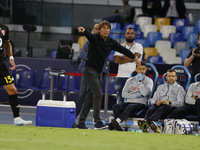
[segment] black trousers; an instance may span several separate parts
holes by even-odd
[[[167,118],[167,117],[175,108],[168,105],[162,105],[158,106],[154,104],[154,105],[151,106],[147,111],[147,112],[145,116],[145,119],[150,125],[151,121],[157,121],[159,119],[163,119]]]
[[[198,116],[198,120],[200,124],[200,99],[197,99],[195,103],[195,105],[191,105],[187,104],[184,106],[182,106],[172,111],[172,112],[167,118],[181,119],[186,118],[187,115],[196,115]]]
[[[124,103],[122,104],[115,104],[113,107],[113,111],[114,117],[115,119],[120,118],[122,122],[127,119],[130,115],[131,113],[136,112],[136,113],[140,111],[141,110],[146,109],[147,106],[143,104],[137,103]]]
[[[85,121],[91,108],[93,107],[93,114],[94,122],[101,122],[100,115],[100,109],[102,94],[101,85],[102,73],[98,73],[92,68],[85,66],[83,70],[83,74],[84,78],[87,83],[88,87],[85,100],[84,101],[80,115],[79,122],[80,123],[85,123]]]

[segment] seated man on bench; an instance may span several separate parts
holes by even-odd
[[[148,132],[149,124],[152,129],[153,131],[154,129],[154,121],[156,121],[159,119],[166,119],[171,112],[179,107],[184,105],[185,91],[183,87],[176,82],[177,78],[177,75],[175,70],[173,69],[169,69],[167,72],[166,78],[166,82],[158,87],[152,99],[151,100],[151,106],[148,110],[145,116],[144,120],[138,120],[138,125],[143,132]]]
[[[198,121],[200,125],[200,82],[195,82],[190,85],[185,98],[185,105],[178,108],[172,111],[172,113],[166,118],[181,119],[182,119],[186,118],[187,115],[197,115],[198,117]],[[154,132],[158,133],[162,133],[162,131],[164,128],[164,124],[161,125],[163,126],[158,126],[155,122],[154,125]],[[198,133],[199,135],[200,133],[200,128],[199,126]]]
[[[145,62],[141,62],[141,66],[136,66],[136,69],[137,75],[128,79],[126,82],[124,87],[122,91],[122,97],[125,98],[125,103],[121,104],[115,104],[113,107],[114,118],[109,125],[109,129],[111,130],[114,129],[119,131],[123,131],[122,126],[121,128],[120,124],[129,117],[131,113],[136,112],[136,113],[139,112],[139,111],[147,108],[147,100],[150,93],[153,87],[153,80],[145,75],[147,69],[146,64]]]

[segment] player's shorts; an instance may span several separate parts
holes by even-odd
[[[6,65],[3,63],[1,64],[0,65],[0,84],[1,86],[8,85],[14,83],[14,80]]]

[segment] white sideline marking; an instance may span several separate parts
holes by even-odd
[[[35,106],[24,106],[20,105],[20,108],[28,108],[35,109],[37,107]],[[6,105],[0,104],[0,107],[10,107],[10,105]]]
[[[24,108],[35,109],[38,107],[36,106],[24,106],[20,105],[20,108]],[[0,107],[10,107],[10,105],[6,105],[0,104]],[[111,110],[106,111],[109,113],[110,113],[114,112]],[[104,110],[100,110],[101,113],[104,113]],[[91,109],[90,112],[93,112],[93,109]]]

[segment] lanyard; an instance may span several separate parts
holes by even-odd
[[[135,40],[131,46],[130,46],[129,50],[131,50],[132,46],[135,44]],[[124,44],[125,49],[126,48],[126,44]]]

